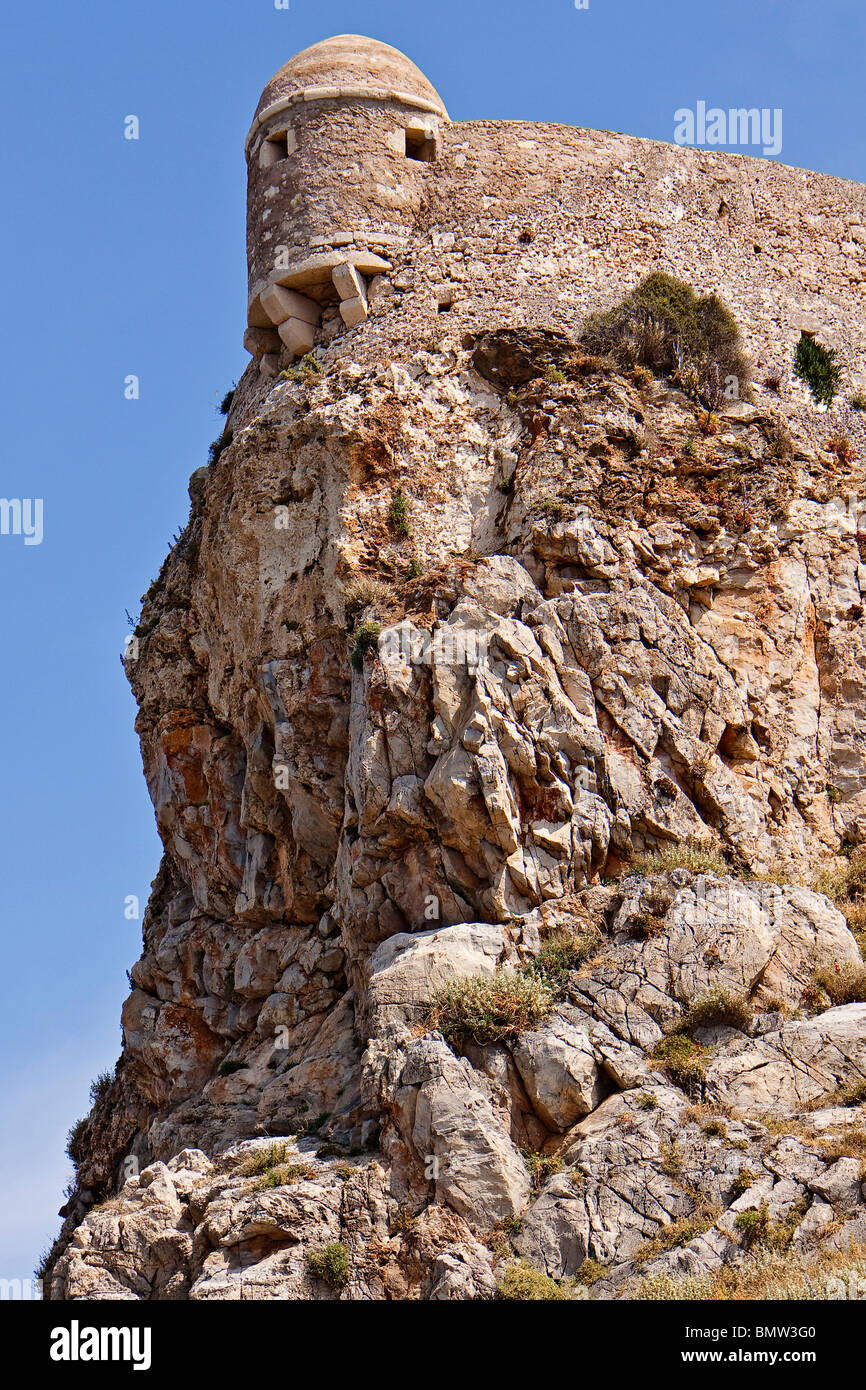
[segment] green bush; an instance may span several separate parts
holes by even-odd
[[[348,1283],[350,1272],[350,1260],[348,1248],[340,1242],[332,1242],[319,1251],[309,1251],[306,1256],[308,1268],[313,1277],[322,1280],[335,1290],[341,1289]]]
[[[235,393],[236,386],[232,386],[225,394],[219,407],[220,413],[224,416],[228,415],[231,408]]]
[[[812,337],[802,334],[796,348],[794,364],[794,374],[808,385],[816,402],[830,405],[839,389],[842,373],[835,349],[825,347]]]
[[[356,671],[362,671],[364,658],[368,650],[377,643],[382,630],[380,625],[372,621],[365,621],[356,629],[354,646],[351,656],[351,664]]]
[[[433,998],[428,1023],[439,1030],[450,1043],[467,1037],[479,1045],[514,1038],[524,1031],[533,1028],[551,1012],[554,1006],[553,990],[532,974],[502,968],[491,975],[476,975],[452,981],[443,987]]]
[[[623,368],[631,370],[641,365],[658,376],[671,376],[691,395],[710,409],[722,404],[729,378],[736,378],[736,395],[746,398],[751,369],[744,352],[737,323],[727,306],[715,295],[699,296],[688,284],[662,272],[654,272],[644,278],[631,294],[609,311],[591,316],[582,327],[581,342],[592,351],[610,356]]]

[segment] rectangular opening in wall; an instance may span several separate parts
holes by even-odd
[[[408,159],[424,162],[433,162],[436,154],[436,140],[430,136],[428,131],[421,129],[405,129],[405,152]]]
[[[270,136],[263,141],[261,152],[261,161],[262,167],[269,167],[287,158],[289,153],[289,141],[288,132],[282,132]]]

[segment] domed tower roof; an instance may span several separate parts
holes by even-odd
[[[449,119],[444,104],[435,89],[415,64],[398,50],[380,41],[355,35],[340,35],[322,41],[296,54],[264,87],[252,128],[259,126],[270,113],[298,100],[335,99],[343,97],[366,97],[383,100],[396,100]]]

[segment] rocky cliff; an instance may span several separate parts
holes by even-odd
[[[747,1280],[780,1250],[801,1279],[817,1278],[866,1237],[859,1103],[866,1089],[866,981],[857,941],[866,830],[862,534],[843,498],[861,489],[862,465],[822,448],[820,415],[787,421],[778,409],[739,403],[717,420],[666,383],[621,375],[555,332],[490,325],[473,332],[399,333],[360,331],[274,383],[249,370],[235,394],[221,451],[191,480],[191,519],[147,596],[127,669],[137,700],[144,767],[164,848],[123,1013],[124,1048],[114,1076],[76,1136],[77,1183],[45,1281],[51,1299],[106,1299],[639,1297]]]

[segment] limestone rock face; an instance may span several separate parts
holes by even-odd
[[[814,884],[821,870],[850,876],[866,839],[861,538],[830,503],[863,483],[858,460],[843,480],[804,422],[766,409],[732,413],[707,435],[705,413],[660,383],[641,386],[579,356],[560,328],[487,327],[484,338],[422,325],[406,311],[380,318],[371,292],[371,321],[348,345],[320,352],[323,370],[274,380],[250,366],[231,404],[231,440],[195,479],[191,519],[148,594],[126,669],[136,696],[144,769],[165,851],[147,910],[114,1079],[76,1135],[77,1179],[45,1283],[52,1299],[487,1299],[516,1258],[559,1281],[593,1269],[581,1297],[631,1297],[645,1275],[706,1275],[750,1258],[735,1218],[753,1207],[789,1231],[792,1252],[866,1237],[855,1107],[866,1077],[866,1020],[859,948],[843,914]],[[444,985],[503,975],[547,983],[550,1008],[524,1026],[441,1033],[429,1005]],[[814,980],[822,970],[854,983],[835,1008]],[[690,1072],[672,1060],[671,1035],[694,1054]],[[327,1279],[319,1255],[334,1245],[345,1260]]]

